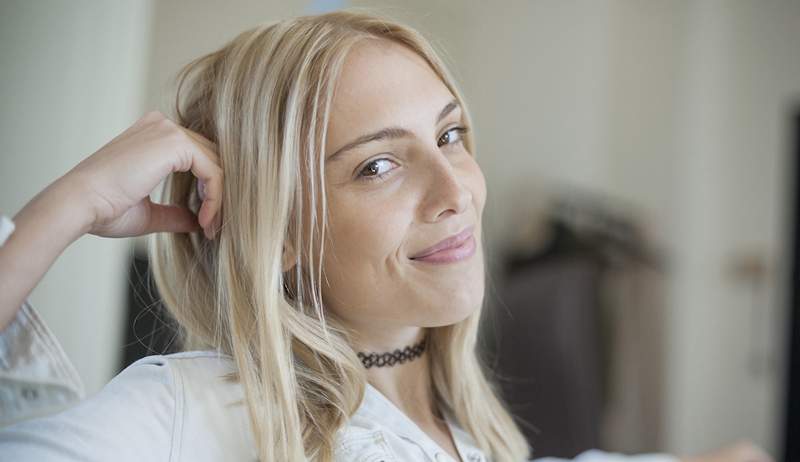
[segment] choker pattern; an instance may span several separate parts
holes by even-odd
[[[396,348],[393,352],[377,353],[369,353],[357,352],[358,356],[365,368],[390,366],[412,360],[422,355],[425,349],[427,339],[424,339],[416,345],[408,346],[401,350]]]

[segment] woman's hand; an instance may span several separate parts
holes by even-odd
[[[160,231],[173,232],[191,232],[202,228],[207,238],[212,239],[219,228],[222,184],[222,172],[214,144],[199,134],[178,125],[156,110],[146,114],[127,129],[80,163],[58,180],[77,188],[88,206],[91,223],[87,233],[105,237],[131,237]],[[186,208],[152,203],[149,195],[166,176],[173,172],[190,170],[203,183],[204,199],[197,216]]]
[[[220,227],[221,208],[222,172],[213,143],[198,134],[177,125],[158,112],[149,112],[123,132],[45,188],[23,207],[13,218],[16,228],[0,249],[0,331],[10,324],[24,301],[56,259],[72,242],[86,233],[107,237],[129,237],[155,232],[186,232],[203,230],[207,238],[212,239]],[[176,206],[167,206],[151,202],[148,194],[169,174],[178,171],[190,171],[204,183],[204,198],[197,217],[188,209]]]

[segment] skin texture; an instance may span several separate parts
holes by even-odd
[[[483,251],[480,246],[470,259],[444,265],[435,265],[410,260],[410,256],[471,225],[475,226],[475,238],[480,243],[480,220],[486,197],[485,179],[474,157],[464,146],[457,130],[445,135],[447,129],[463,125],[458,107],[438,124],[434,121],[442,108],[453,99],[452,94],[420,57],[398,45],[372,41],[350,52],[335,97],[326,148],[328,155],[358,136],[390,126],[401,126],[412,132],[411,138],[372,142],[342,154],[326,166],[330,241],[323,267],[329,281],[322,292],[326,306],[361,332],[360,347],[381,351],[409,345],[417,339],[421,327],[448,325],[460,321],[480,307],[484,291]],[[360,169],[364,175],[387,174],[382,180],[366,181],[354,178]]]
[[[325,176],[329,220],[323,267],[327,279],[321,291],[326,310],[331,310],[357,332],[357,352],[385,352],[417,343],[424,337],[424,328],[458,323],[480,307],[484,294],[484,258],[481,243],[481,218],[486,198],[486,180],[474,157],[461,142],[461,132],[451,128],[464,126],[459,106],[437,123],[437,116],[455,97],[421,57],[400,45],[385,41],[372,40],[356,45],[348,55],[335,91],[325,150],[326,159]],[[437,418],[430,390],[427,355],[400,365],[367,369],[370,382],[458,460],[443,422]],[[476,252],[465,260],[442,265],[413,261],[409,257],[472,225]],[[401,127],[411,132],[409,137],[369,142],[330,159],[335,152],[358,137],[389,127]],[[378,174],[386,174],[383,178],[369,181]]]

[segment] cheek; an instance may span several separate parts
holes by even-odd
[[[325,275],[321,291],[327,307],[346,319],[354,313],[362,313],[375,309],[374,300],[379,297],[395,299],[396,276],[403,271],[403,263],[398,261],[406,250],[403,245],[408,223],[404,221],[405,214],[395,201],[371,197],[367,194],[360,194],[358,198],[347,201],[340,199],[329,202],[328,239],[325,245],[323,268]]]
[[[477,214],[480,217],[486,201],[487,189],[485,178],[481,168],[474,158],[475,157],[470,156],[468,163],[465,167],[465,169],[469,177],[469,186],[473,195],[473,201],[475,204]]]
[[[339,200],[330,205],[329,232],[331,239],[327,244],[340,263],[352,267],[358,264],[373,266],[397,253],[397,249],[402,245],[404,232],[408,224],[396,202],[376,199],[372,202],[366,194],[348,201]]]

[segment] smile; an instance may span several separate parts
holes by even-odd
[[[476,247],[476,242],[473,234],[470,234],[468,238],[464,242],[457,246],[444,249],[422,257],[413,258],[410,260],[414,261],[439,264],[451,263],[467,259],[475,253]]]

